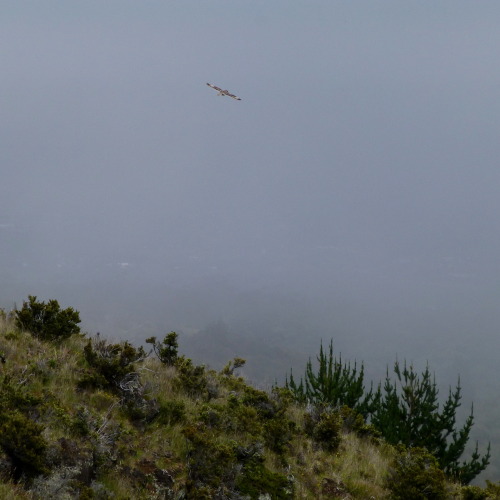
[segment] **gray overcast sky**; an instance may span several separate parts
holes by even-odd
[[[295,294],[299,302],[323,310],[325,324],[353,339],[348,354],[366,359],[377,350],[385,353],[380,370],[397,355],[449,364],[453,381],[458,370],[482,386],[482,369],[489,364],[496,373],[496,340],[500,323],[500,236],[498,218],[500,210],[500,3],[496,1],[257,1],[184,0],[168,1],[0,1],[0,306],[9,307],[30,293],[78,307],[83,316],[105,322],[124,313],[110,301],[129,290],[138,315],[151,315],[152,302],[144,291],[149,284],[171,290],[156,298],[162,329],[171,330],[178,321],[202,327],[212,310],[214,317],[235,318],[245,308],[227,293],[216,300],[216,287],[239,292],[263,290]],[[218,96],[205,82],[216,84],[242,97],[242,102]],[[283,318],[301,316],[299,306],[275,312]],[[300,347],[304,357],[317,350],[316,341]]]
[[[180,250],[219,268],[227,261],[242,269],[259,253],[328,248],[346,253],[347,265],[370,266],[405,259],[412,262],[445,259],[460,267],[465,259],[480,260],[482,268],[498,271],[498,152],[500,72],[498,61],[500,6],[497,2],[230,2],[226,1],[166,2],[2,2],[1,39],[1,218],[3,239],[15,228],[31,240],[30,257],[55,266],[103,262],[126,262],[138,266],[144,259],[168,269]],[[205,82],[218,84],[243,97],[241,102],[216,97]],[[15,255],[22,261],[27,250],[21,246]]]
[[[23,292],[35,283],[94,281],[114,270],[132,272],[136,280],[191,283],[202,277],[221,276],[238,287],[286,286],[313,296],[334,291],[358,297],[400,297],[414,289],[425,307],[439,306],[439,299],[452,304],[456,293],[459,308],[483,291],[486,297],[498,291],[500,242],[497,219],[499,211],[500,4],[496,2],[364,1],[359,2],[121,1],[99,2],[1,2],[0,155],[0,276],[10,286],[27,279]],[[224,87],[244,98],[240,102],[218,96],[205,82]]]
[[[1,2],[0,153],[0,277],[11,286],[22,280],[93,281],[113,269],[132,272],[137,280],[192,282],[202,276],[222,276],[238,287],[286,286],[313,296],[341,290],[354,296],[400,296],[412,289],[422,290],[417,298],[430,307],[456,293],[460,304],[498,292],[500,241],[497,219],[499,211],[500,6],[499,2],[421,1],[300,2],[214,1]],[[217,96],[205,83],[220,85],[244,98],[240,102]]]

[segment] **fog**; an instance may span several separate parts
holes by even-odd
[[[300,374],[308,358],[316,355],[321,340],[333,343],[344,359],[364,361],[368,379],[380,380],[395,359],[406,359],[422,370],[428,361],[444,391],[461,376],[465,412],[474,404],[480,448],[491,439],[494,462],[482,476],[500,480],[500,443],[497,365],[500,318],[500,233],[498,228],[500,173],[500,67],[498,63],[500,4],[493,2],[382,2],[144,1],[1,2],[0,51],[0,307],[13,308],[30,294],[79,309],[85,331],[136,342],[174,330],[180,333],[180,351],[217,368],[236,355],[248,359],[243,373],[260,385],[281,381],[292,366]],[[206,83],[211,82],[241,97],[241,102],[217,95]]]

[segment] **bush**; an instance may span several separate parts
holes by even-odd
[[[279,411],[277,403],[270,398],[269,394],[264,391],[258,390],[250,386],[245,386],[242,399],[242,403],[248,407],[252,407],[256,409],[261,419],[270,419],[276,416]]]
[[[186,417],[186,410],[185,405],[183,401],[179,401],[171,400],[173,401],[160,402],[157,415],[155,419],[159,424],[168,425],[173,425],[184,421]]]
[[[487,491],[477,486],[464,486],[461,490],[462,496],[462,500],[486,500],[490,498]]]
[[[324,449],[330,452],[334,452],[338,449],[341,440],[342,422],[342,418],[338,412],[322,405],[318,405],[310,408],[305,415],[305,431],[308,436],[312,438],[314,442],[318,444]]]
[[[412,448],[406,449],[401,444],[398,448],[397,454],[391,466],[386,482],[386,487],[390,490],[392,500],[443,500],[448,498],[444,473],[439,467],[436,458],[423,448]]]
[[[341,356],[337,359],[333,354],[333,341],[330,341],[328,356],[324,351],[321,343],[320,352],[317,358],[318,366],[316,373],[310,358],[308,362],[304,378],[297,385],[291,372],[289,381],[287,376],[285,385],[293,394],[296,400],[300,403],[323,404],[335,407],[346,405],[354,409],[365,417],[369,415],[373,407],[378,401],[377,394],[373,394],[372,388],[365,394],[364,381],[364,364],[360,365],[359,372],[357,364],[343,363]]]
[[[36,296],[29,296],[27,301],[23,302],[23,306],[21,310],[15,310],[15,322],[18,327],[30,332],[33,335],[41,340],[53,341],[66,339],[72,335],[80,332],[78,325],[81,321],[79,316],[79,312],[70,307],[62,311],[57,300],[51,300],[47,303],[43,302],[38,302]]]
[[[194,365],[191,359],[182,356],[177,359],[175,364],[177,371],[177,375],[173,382],[176,388],[183,391],[192,397],[197,397],[204,396],[210,399],[209,391],[207,390],[208,382],[206,375],[205,367],[200,365]]]
[[[188,498],[196,498],[193,494],[194,490],[203,486],[211,488],[225,487],[229,489],[233,488],[237,471],[235,449],[230,444],[217,441],[203,424],[191,425],[183,429],[183,433],[189,444],[187,465],[189,477],[187,484],[188,492],[192,495]]]
[[[242,359],[244,358],[235,357],[233,360],[228,362],[221,371],[221,374],[229,377],[234,375],[235,370],[236,370],[242,367],[246,364],[246,360]]]
[[[174,365],[177,359],[178,355],[178,341],[177,343],[178,334],[174,332],[169,332],[171,333],[167,334],[161,343],[154,336],[146,339],[146,343],[152,344],[154,352],[160,361],[164,364],[170,366]]]
[[[264,427],[264,437],[266,446],[277,454],[282,456],[285,452],[287,447],[293,438],[295,430],[295,423],[289,420],[284,416],[279,416],[265,422]]]
[[[257,499],[260,498],[270,498],[278,500],[290,500],[294,498],[294,489],[293,484],[285,475],[270,471],[264,466],[264,459],[259,453],[255,453],[243,459],[243,467],[241,472],[236,481],[236,486],[239,492],[247,498]]]
[[[187,498],[236,498],[261,498],[271,498],[279,500],[289,500],[295,497],[293,483],[285,475],[273,472],[267,469],[264,464],[263,448],[260,442],[254,442],[245,447],[232,442],[223,442],[219,439],[203,424],[188,426],[182,431],[189,444],[188,453],[188,465]]]
[[[491,498],[500,498],[500,482],[494,483],[488,480],[486,480],[486,488],[485,488]]]
[[[461,403],[461,388],[459,379],[455,391],[449,390],[448,396],[440,411],[437,384],[428,367],[419,375],[410,364],[409,368],[405,362],[403,368],[396,362],[393,369],[396,377],[393,383],[387,374],[383,390],[379,387],[375,399],[377,403],[374,407],[371,418],[371,423],[380,430],[385,440],[394,445],[401,443],[409,447],[425,448],[437,458],[440,466],[448,476],[458,480],[463,484],[467,484],[488,466],[490,457],[490,445],[482,458],[479,453],[477,444],[469,461],[460,461],[469,439],[474,420],[472,408],[462,428],[457,428],[456,413]]]
[[[371,424],[367,424],[363,416],[347,406],[344,406],[340,408],[339,412],[343,422],[343,430],[347,432],[354,432],[360,437],[368,437],[372,438],[373,442],[377,442],[377,439],[381,437],[381,432]]]
[[[32,477],[38,474],[46,472],[45,455],[47,444],[42,435],[43,430],[43,426],[30,419],[17,410],[12,411],[4,411],[0,413],[0,445],[3,450],[10,459],[12,464],[12,472],[15,480],[19,480],[23,475],[27,477]]]
[[[92,371],[84,376],[78,384],[80,388],[91,388],[110,389],[116,391],[120,391],[120,384],[129,375],[134,371],[134,363],[144,359],[146,355],[142,347],[136,349],[130,343],[126,342],[119,344],[109,344],[104,340],[98,337],[92,340],[89,340],[84,349],[84,355],[86,360]]]

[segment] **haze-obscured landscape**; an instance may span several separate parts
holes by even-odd
[[[284,379],[291,367],[300,376],[306,363],[330,338],[344,359],[364,361],[367,379],[378,383],[396,359],[410,361],[421,371],[428,361],[445,397],[460,375],[465,416],[474,401],[474,437],[483,449],[492,442],[492,463],[481,478],[500,480],[500,455],[498,353],[500,266],[499,199],[500,68],[498,64],[500,4],[489,2],[268,2],[187,1],[181,2],[1,2],[0,155],[0,308],[11,309],[33,294],[80,310],[85,331],[140,344],[148,337],[178,331],[180,352],[218,368],[237,355],[248,361],[241,373],[264,388]],[[205,84],[211,82],[241,97],[242,102],[219,96]]]

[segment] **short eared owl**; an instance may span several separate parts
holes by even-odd
[[[224,90],[216,86],[209,83],[206,84],[217,91],[218,91],[218,95],[221,96],[228,96],[234,99],[238,100],[242,100],[242,99],[230,93],[229,92],[228,90]]]

